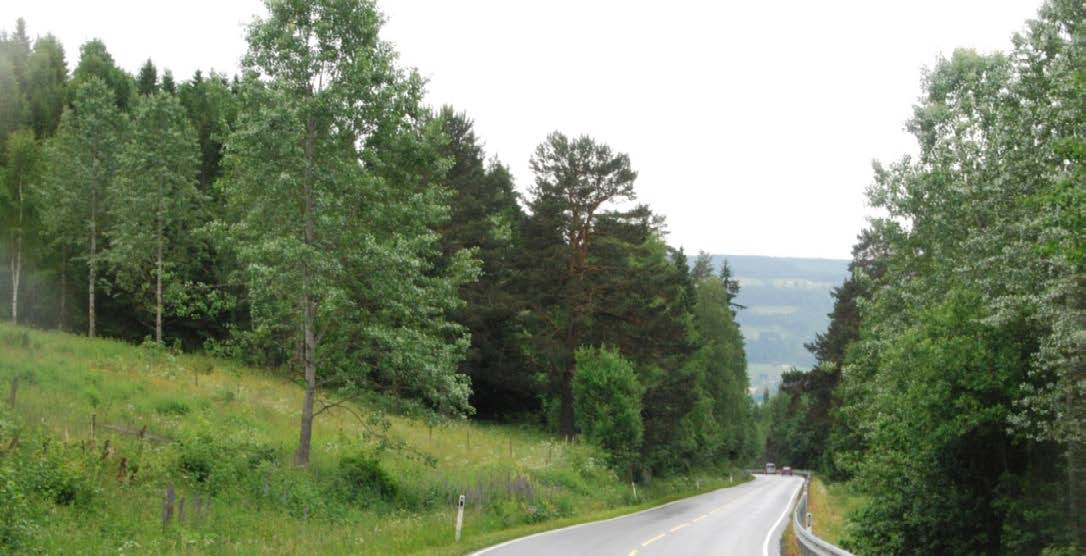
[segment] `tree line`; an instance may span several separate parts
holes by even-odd
[[[322,0],[313,2],[268,1],[266,17],[250,25],[242,72],[234,77],[199,72],[181,82],[149,61],[133,76],[117,65],[101,39],[84,43],[71,73],[61,44],[50,34],[31,40],[22,20],[0,38],[0,149],[3,155],[3,253],[9,261],[10,321],[191,350],[203,349],[272,369],[297,379],[304,390],[295,463],[307,464],[314,418],[345,400],[387,395],[429,415],[537,422],[568,438],[579,434],[604,447],[614,467],[638,479],[749,458],[759,451],[734,304],[737,286],[726,267],[717,274],[704,253],[694,262],[666,243],[665,220],[645,205],[634,205],[636,173],[628,156],[590,137],[551,133],[530,159],[535,181],[522,198],[507,167],[487,156],[468,116],[449,107],[434,111],[423,103],[425,83],[414,70],[399,66],[393,47],[379,38],[382,18],[372,1]],[[601,415],[616,416],[616,426],[603,429]]]
[[[1086,545],[1083,442],[1086,429],[1086,219],[1086,92],[1083,70],[1086,66],[1086,7],[1078,1],[1050,0],[1014,39],[1008,53],[958,50],[925,73],[923,93],[907,126],[921,146],[918,156],[878,165],[867,198],[886,215],[871,222],[854,247],[850,278],[834,292],[835,304],[828,329],[807,347],[818,357],[815,369],[786,373],[780,393],[766,409],[772,416],[767,449],[772,457],[848,480],[871,498],[854,517],[853,545],[859,552],[875,554],[1072,554]]]

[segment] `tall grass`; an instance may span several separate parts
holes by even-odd
[[[303,470],[289,464],[297,435],[301,390],[284,377],[201,355],[177,355],[165,350],[51,332],[32,331],[0,323],[0,447],[0,476],[9,512],[0,508],[0,548],[57,553],[322,553],[387,554],[423,551],[450,553],[517,534],[693,493],[696,479],[704,490],[723,486],[727,472],[660,480],[639,488],[640,499],[602,463],[601,453],[588,446],[558,442],[535,428],[451,421],[435,424],[400,415],[382,415],[376,406],[355,405],[321,414],[314,425],[312,464]],[[185,522],[162,523],[163,491],[169,485],[189,503]],[[462,493],[468,497],[462,544],[452,541],[456,498]],[[196,495],[211,502],[200,517],[193,514]],[[9,387],[18,378],[15,408],[7,407]],[[403,444],[404,449],[381,449],[385,436]]]
[[[812,476],[808,490],[808,511],[813,515],[813,529],[815,534],[822,539],[839,546],[847,542],[849,522],[848,517],[850,513],[862,506],[865,500],[864,496],[854,492],[848,483],[825,483],[819,476]]]

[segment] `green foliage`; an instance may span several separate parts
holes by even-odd
[[[93,80],[100,80],[112,93],[112,101],[120,111],[126,111],[130,106],[135,94],[135,85],[130,75],[116,65],[104,42],[99,39],[93,39],[80,46],[80,59],[72,74],[71,82],[69,86],[71,91],[77,92],[87,83]]]
[[[395,502],[401,490],[393,477],[386,470],[382,468],[379,460],[371,454],[360,453],[346,456],[340,459],[338,472],[336,477],[337,487],[337,492],[346,502],[368,506],[382,502],[388,503]]]
[[[835,422],[830,442],[835,469],[853,474],[871,501],[854,516],[853,541],[858,552],[897,554],[962,553],[1040,554],[1045,548],[1086,542],[1080,508],[1083,502],[1083,373],[1084,277],[1076,239],[1077,216],[1063,216],[1079,202],[1067,185],[1081,179],[1082,79],[1082,3],[1058,0],[1047,3],[1016,39],[1011,56],[960,50],[937,64],[925,77],[925,93],[908,126],[921,143],[920,157],[877,168],[869,200],[889,215],[873,224],[871,251],[856,253],[856,262],[875,261],[853,269],[854,289],[855,310],[843,305],[833,328],[815,344],[827,373],[841,369],[840,385],[802,385],[818,376],[797,377],[792,407],[780,409],[783,429],[803,432],[788,421],[807,415],[822,415],[826,391],[840,397],[840,406],[828,413]]]
[[[29,107],[30,124],[39,138],[45,138],[52,135],[59,124],[66,103],[67,67],[63,46],[55,36],[48,34],[36,40],[28,61],[26,89],[25,93]]]
[[[145,312],[155,318],[155,341],[163,342],[162,319],[172,302],[168,298],[187,277],[186,259],[196,239],[190,230],[196,223],[196,208],[202,199],[196,188],[197,144],[183,108],[176,96],[151,92],[136,102],[128,140],[120,156],[118,177],[110,191],[112,224],[109,234],[110,246],[106,256],[115,271],[114,285],[128,293]]]
[[[108,193],[113,185],[126,132],[126,118],[115,108],[113,95],[106,83],[94,76],[87,76],[76,89],[73,108],[65,111],[56,135],[46,146],[47,170],[39,204],[47,234],[55,245],[69,247],[78,254],[88,271],[90,335],[94,335],[94,302],[102,247],[103,231],[108,228]]]
[[[616,350],[605,348],[580,348],[576,354],[577,370],[573,385],[577,425],[587,439],[603,448],[608,453],[612,466],[620,470],[629,470],[636,458],[642,441],[641,402],[642,389],[631,365]]]
[[[481,417],[508,417],[539,410],[538,383],[522,353],[518,315],[525,309],[525,295],[519,290],[517,260],[521,254],[521,237],[524,215],[519,205],[509,170],[496,161],[486,164],[484,152],[467,116],[444,106],[440,115],[441,128],[447,140],[440,151],[453,162],[446,175],[445,183],[453,194],[449,200],[451,213],[441,235],[441,259],[435,265],[439,268],[455,260],[456,252],[472,248],[481,263],[481,279],[460,286],[459,293],[465,304],[454,313],[454,318],[471,333],[471,345],[459,369],[472,379],[472,405]]]
[[[455,293],[460,284],[475,277],[475,265],[466,251],[459,254],[440,272],[432,266],[438,249],[432,228],[446,219],[445,192],[432,185],[444,170],[435,146],[437,127],[420,119],[421,80],[394,68],[392,53],[377,38],[381,19],[370,3],[327,0],[315,3],[272,3],[270,18],[250,28],[249,76],[242,85],[242,114],[227,144],[226,175],[221,185],[228,204],[225,225],[230,247],[242,265],[238,278],[249,288],[252,331],[242,333],[275,364],[286,363],[296,345],[302,345],[301,362],[311,392],[318,376],[346,390],[374,386],[419,399],[445,413],[466,413],[470,389],[464,377],[454,372],[469,342],[461,327],[448,320],[446,314],[461,304]],[[296,23],[304,21],[307,31],[299,34]],[[317,72],[335,77],[318,81]],[[256,71],[272,80],[256,80]]]

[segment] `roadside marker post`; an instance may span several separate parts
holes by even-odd
[[[809,532],[811,530],[813,523],[813,515],[811,512],[807,512],[806,517],[806,526]]]
[[[461,534],[465,501],[465,495],[460,495],[458,499],[458,508],[456,524],[455,536],[455,540],[458,542],[461,538]]]

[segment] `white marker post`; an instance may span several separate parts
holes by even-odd
[[[458,501],[458,508],[456,524],[455,539],[458,543],[461,537],[461,534],[465,501],[465,496],[460,494]]]

